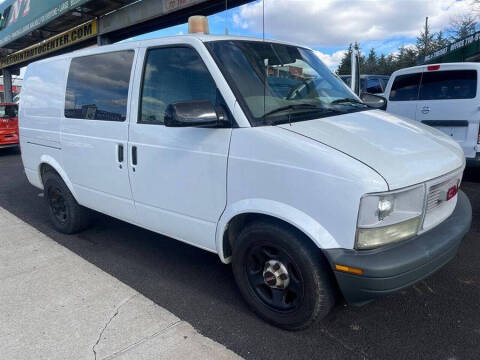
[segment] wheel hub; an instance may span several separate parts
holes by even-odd
[[[265,263],[263,274],[264,281],[266,285],[272,288],[279,289],[284,289],[288,287],[290,279],[287,268],[279,261],[275,260],[270,260]]]

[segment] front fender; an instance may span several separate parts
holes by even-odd
[[[307,236],[320,248],[336,248],[341,247],[337,241],[332,236],[321,224],[307,214],[289,205],[271,200],[265,199],[245,199],[232,204],[228,205],[221,217],[217,225],[216,236],[216,249],[222,262],[226,263],[230,263],[230,258],[225,258],[223,251],[224,234],[230,221],[236,216],[241,214],[252,213],[267,215],[280,219],[290,224],[302,232]]]

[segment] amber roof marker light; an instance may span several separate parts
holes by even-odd
[[[191,34],[209,34],[209,28],[208,21],[207,17],[199,15],[195,15],[188,18],[188,32]]]

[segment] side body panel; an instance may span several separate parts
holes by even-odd
[[[67,118],[62,114],[61,126],[62,156],[63,167],[71,179],[79,203],[87,207],[127,221],[134,222],[136,215],[129,182],[126,150],[128,139],[128,123],[129,111],[128,100],[127,105],[127,121],[86,120],[88,119]],[[129,96],[131,96],[133,80],[135,76],[133,64],[130,77]],[[118,154],[120,148],[123,147],[124,161],[120,164]]]
[[[167,127],[162,124],[151,124],[138,122],[144,60],[147,49],[141,49],[141,56],[137,64],[134,98],[132,103],[134,110],[131,117],[129,141],[128,147],[130,160],[135,146],[137,155],[137,164],[129,163],[131,185],[137,213],[137,223],[149,229],[216,253],[215,235],[218,221],[226,206],[228,154],[232,128]],[[186,44],[180,43],[163,44],[162,49],[169,49],[168,45],[177,46],[184,45],[194,48],[200,56],[222,94],[231,112],[235,112],[235,99],[203,44],[199,41],[190,41]]]
[[[40,176],[39,168],[43,158],[58,168],[62,168],[61,157],[61,151],[60,120],[62,116],[64,107],[66,78],[68,71],[68,59],[53,59],[39,63],[34,63],[28,66],[24,79],[24,83],[19,108],[19,121],[20,143],[22,151],[22,159],[27,177],[31,183],[39,188],[43,187]],[[69,182],[67,177],[66,182]]]
[[[221,245],[224,231],[231,218],[242,213],[261,213],[277,217],[295,226],[305,233],[321,248],[353,248],[360,197],[367,192],[388,191],[387,183],[373,170],[347,155],[313,140],[278,127],[273,126],[233,130],[228,169],[228,205],[219,223],[217,234],[217,249],[224,261]]]

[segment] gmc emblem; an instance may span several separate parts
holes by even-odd
[[[455,185],[448,189],[446,196],[446,201],[447,201],[453,198],[458,192],[458,185]]]

